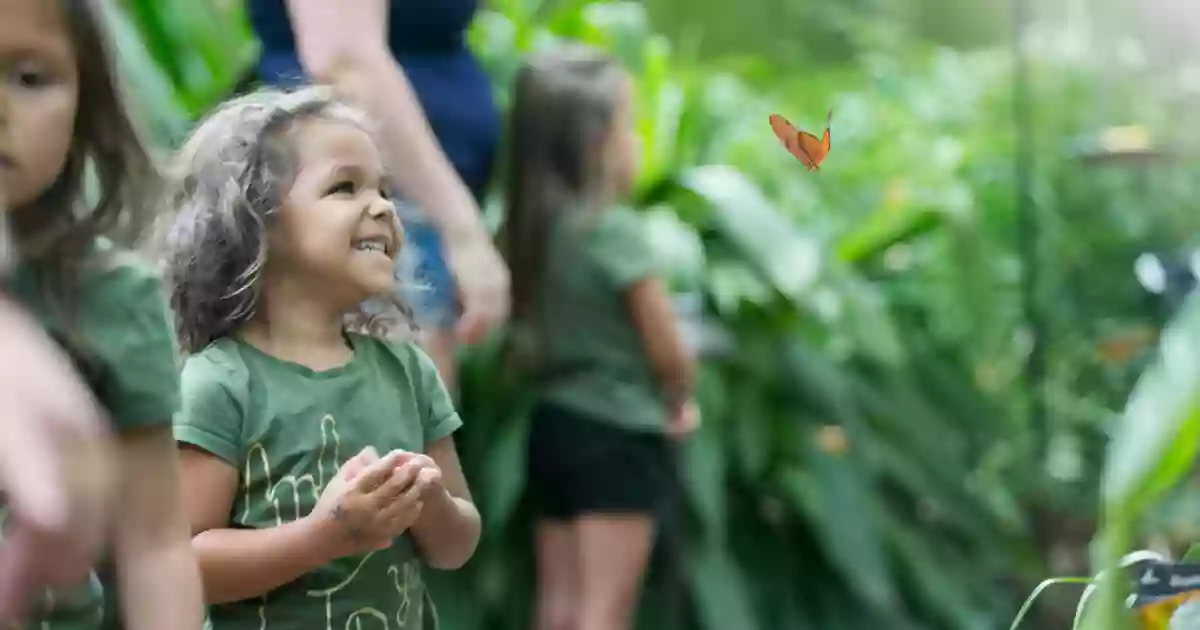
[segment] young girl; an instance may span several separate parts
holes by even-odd
[[[672,461],[666,435],[688,433],[699,421],[691,396],[694,367],[683,345],[668,294],[656,270],[653,252],[632,212],[616,204],[629,193],[636,172],[638,151],[634,130],[632,86],[628,77],[611,58],[586,48],[568,47],[529,59],[518,78],[511,122],[505,248],[513,273],[513,304],[521,356],[532,360],[539,394],[529,441],[529,480],[541,510],[536,535],[538,562],[538,627],[542,630],[622,630],[630,627],[658,521],[672,484]]]
[[[182,374],[183,407],[174,433],[181,446],[185,494],[213,629],[417,628],[435,616],[427,608],[420,567],[456,568],[473,555],[481,526],[461,470],[451,434],[462,424],[431,360],[416,345],[385,340],[389,322],[368,300],[393,300],[394,264],[403,244],[379,153],[357,111],[334,100],[318,87],[289,93],[267,91],[230,101],[203,123],[181,151],[175,206],[179,213],[165,240],[179,338],[188,357]]]
[[[6,72],[0,86],[0,175],[7,214],[23,261],[3,282],[5,294],[22,306],[66,351],[119,432],[114,523],[97,526],[93,535],[112,535],[109,557],[113,560],[125,626],[132,629],[200,628],[203,617],[197,570],[179,500],[178,460],[169,424],[178,404],[177,356],[167,306],[156,273],[98,235],[112,228],[129,228],[124,212],[146,207],[139,195],[153,170],[122,105],[107,62],[98,9],[85,0],[0,0],[0,67]],[[98,578],[85,572],[39,598],[31,621],[44,628],[100,628],[104,599]],[[74,496],[75,501],[104,501],[102,463],[83,461],[63,475],[97,475],[92,496]],[[93,203],[85,201],[83,190],[87,166],[93,167],[98,190]],[[23,544],[26,530],[18,519],[6,531],[9,545]],[[43,361],[32,365],[34,382],[53,373]]]

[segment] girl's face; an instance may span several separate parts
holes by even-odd
[[[606,148],[606,171],[611,179],[610,183],[613,193],[617,196],[627,195],[632,189],[639,171],[641,152],[640,139],[636,131],[635,95],[631,79],[626,75],[622,81],[613,115],[611,129]]]
[[[0,0],[0,202],[0,208],[20,207],[35,200],[57,179],[65,164],[72,140],[78,102],[79,82],[74,50],[69,37],[67,22],[58,2],[45,0]]]
[[[393,288],[395,261],[403,241],[393,204],[386,196],[384,171],[377,147],[367,133],[349,123],[318,119],[299,123],[290,133],[298,160],[296,178],[283,202],[270,243],[271,260],[269,272],[295,285],[311,287],[313,294],[337,302],[338,308],[350,308],[369,298],[384,295]]]

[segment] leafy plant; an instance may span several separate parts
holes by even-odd
[[[804,0],[793,2],[844,44],[841,60],[780,61],[765,55],[713,59],[696,39],[661,37],[642,6],[634,2],[498,0],[478,17],[470,39],[492,77],[502,104],[524,53],[569,38],[612,50],[636,78],[645,164],[635,200],[656,243],[671,255],[673,285],[700,305],[696,337],[709,350],[700,379],[705,428],[678,452],[684,518],[666,530],[642,610],[647,626],[723,629],[904,627],[964,630],[1003,627],[1014,617],[1019,592],[1056,568],[1048,558],[1081,553],[1090,539],[1107,429],[1150,353],[1110,350],[1128,331],[1157,327],[1131,272],[1137,252],[1175,246],[1200,223],[1188,210],[1195,179],[1187,163],[1149,173],[1087,166],[1072,158],[1073,141],[1099,121],[1096,60],[1042,45],[1035,68],[1039,115],[1035,129],[1010,124],[1010,63],[1005,50],[957,51],[915,40],[876,16],[872,2],[822,9]],[[534,574],[523,462],[531,392],[500,363],[501,334],[463,355],[461,406],[468,423],[458,437],[462,460],[485,520],[484,540],[468,568],[432,576],[445,628],[529,628]],[[126,0],[112,13],[133,92],[166,149],[198,114],[232,90],[255,52],[237,3]],[[1134,534],[1135,517],[1169,477],[1142,474],[1162,461],[1177,474],[1188,452],[1170,439],[1183,424],[1148,433],[1156,408],[1144,401],[1124,415],[1105,489],[1111,552],[1118,553]],[[1014,220],[1012,150],[1017,133],[1036,137],[1040,151],[1034,187],[1043,246],[1034,262],[1019,259]],[[770,134],[766,117],[775,110],[806,127],[817,127],[833,107],[833,152],[819,175],[805,173]],[[1044,270],[1034,304],[1047,314],[1048,379],[1032,390],[1021,376],[1030,348],[1018,270],[1027,263]],[[1109,116],[1152,115],[1155,101],[1120,93],[1104,94]],[[1054,421],[1044,431],[1026,422],[1027,404],[1044,394]]]

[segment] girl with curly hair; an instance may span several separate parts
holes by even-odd
[[[182,149],[173,176],[174,220],[165,235],[166,274],[177,319],[177,334],[188,357],[182,373],[183,408],[174,427],[182,454],[184,490],[213,630],[339,628],[374,619],[388,626],[419,627],[432,613],[421,577],[421,567],[458,568],[473,554],[481,526],[461,470],[452,436],[462,423],[430,357],[403,335],[408,311],[394,290],[394,265],[404,249],[403,235],[386,188],[387,175],[364,116],[318,87],[291,92],[266,91],[232,100],[205,120]]]

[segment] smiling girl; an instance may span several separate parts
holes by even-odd
[[[477,544],[480,528],[451,436],[462,424],[430,358],[413,343],[388,340],[399,321],[387,315],[408,312],[393,289],[395,261],[404,244],[379,153],[359,112],[332,99],[327,91],[311,88],[291,93],[269,91],[239,98],[220,108],[198,128],[179,156],[174,201],[178,214],[164,239],[179,338],[188,357],[182,376],[183,408],[174,429],[182,454],[185,496],[214,630],[342,628],[373,619],[387,627],[418,627],[431,616],[420,567],[455,568],[467,561]],[[392,307],[384,310],[363,306],[374,299]]]

